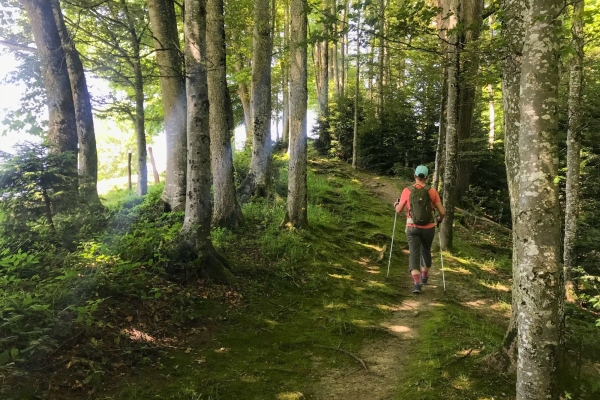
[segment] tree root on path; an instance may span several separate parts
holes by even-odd
[[[323,346],[319,345],[315,345],[315,347],[323,348],[328,349],[339,351],[346,354],[350,356],[360,363],[363,367],[366,372],[369,372],[368,368],[365,362],[360,358],[354,354],[350,352],[340,348],[336,347]]]
[[[451,361],[438,368],[439,369],[443,369],[448,366],[454,363],[464,359],[466,358],[472,353],[473,349],[469,349],[467,353],[462,356]]]

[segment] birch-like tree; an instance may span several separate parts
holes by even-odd
[[[290,136],[289,158],[288,193],[286,212],[283,224],[299,228],[305,227],[308,223],[307,212],[307,104],[308,97],[307,86],[307,50],[306,46],[307,32],[307,10],[308,6],[306,0],[290,0],[290,12],[292,16],[290,26]]]
[[[63,47],[54,16],[50,0],[24,0],[23,4],[28,16],[39,56],[40,57],[48,110],[48,130],[47,137],[54,150],[60,153],[67,152],[76,153],[78,144],[77,127],[71,85]],[[76,158],[74,157],[70,167],[73,171],[77,169]]]
[[[241,210],[235,193],[232,141],[232,132],[231,103],[228,97],[224,19],[224,5],[223,0],[207,0],[207,16],[206,29],[208,77],[209,117],[211,160],[214,198],[213,225],[222,227],[233,228],[237,227],[242,217]]]
[[[100,204],[97,188],[98,172],[98,158],[96,146],[96,140],[92,110],[91,101],[83,67],[79,54],[69,33],[65,23],[59,0],[51,0],[52,8],[65,57],[65,61],[70,81],[75,113],[78,143],[79,193],[85,201],[91,204]]]
[[[583,16],[585,0],[580,0],[573,3],[572,30],[572,45],[574,54],[570,64],[568,114],[567,151],[567,168],[566,197],[564,252],[565,281],[570,282],[570,273],[576,265],[576,255],[575,246],[577,238],[578,225],[580,186],[580,168],[581,130],[583,109],[582,105],[584,48],[584,23]]]
[[[165,183],[162,199],[167,203],[170,209],[176,211],[183,210],[185,206],[186,176],[186,125],[185,121],[186,111],[185,81],[183,73],[183,63],[177,26],[177,20],[174,1],[168,0],[147,0],[148,10],[160,78],[164,119],[164,127],[166,138],[166,153],[167,157]]]
[[[518,144],[519,170],[518,213],[516,217],[516,247],[519,265],[518,353],[516,391],[518,400],[559,399],[559,378],[557,373],[560,353],[564,297],[563,275],[560,251],[561,240],[558,192],[558,120],[556,111],[558,99],[559,17],[563,4],[563,0],[530,0],[524,14],[524,39],[522,57],[520,85],[520,120]]]

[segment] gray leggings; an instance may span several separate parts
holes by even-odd
[[[406,234],[410,252],[409,259],[409,271],[416,270],[420,270],[421,265],[430,268],[432,264],[431,248],[435,235],[435,228],[426,229],[422,228],[406,227]]]

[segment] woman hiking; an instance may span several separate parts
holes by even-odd
[[[442,204],[437,190],[427,185],[428,170],[426,166],[421,165],[416,168],[414,176],[415,183],[404,189],[398,201],[394,205],[397,213],[405,211],[407,216],[406,233],[409,249],[409,270],[414,282],[413,293],[417,294],[421,293],[421,286],[428,283],[428,272],[432,265],[431,248],[434,239],[436,224],[433,217],[433,213],[436,208],[439,214],[435,220],[439,226],[445,215],[445,210]]]

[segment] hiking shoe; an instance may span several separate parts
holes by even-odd
[[[426,285],[428,282],[428,277],[422,277],[421,275],[421,281],[423,285]]]
[[[412,293],[419,294],[421,293],[421,285],[419,284],[414,284],[413,288]]]

